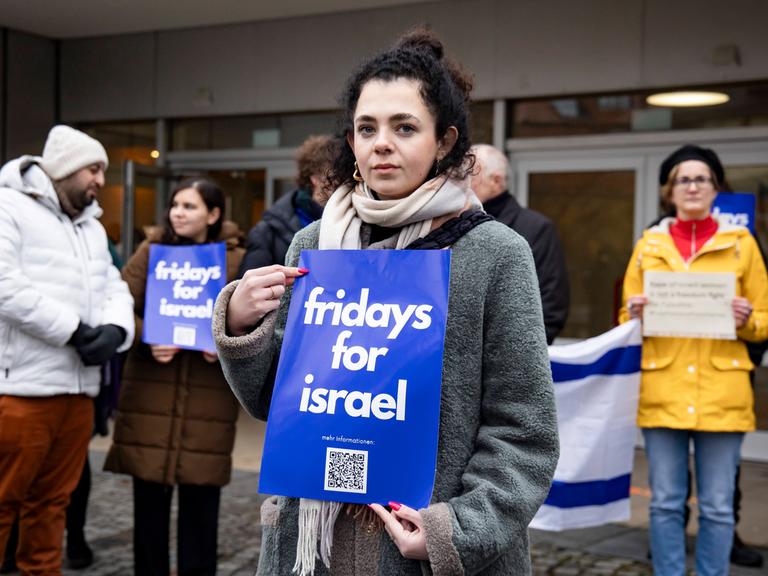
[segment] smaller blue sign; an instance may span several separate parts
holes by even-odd
[[[720,192],[717,196],[715,200],[711,211],[713,216],[717,217],[719,221],[724,223],[742,226],[749,229],[752,234],[756,234],[754,225],[756,210],[756,199],[754,195],[750,193],[730,192]]]
[[[142,341],[149,344],[172,345],[186,349],[215,351],[212,334],[211,323],[215,299],[226,284],[226,248],[224,243],[215,243],[186,246],[151,244],[147,277]]]

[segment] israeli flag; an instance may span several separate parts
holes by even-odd
[[[549,348],[557,407],[560,442],[560,458],[549,495],[531,523],[532,528],[554,531],[595,526],[630,519],[630,485],[636,434],[636,415],[639,394],[642,338],[639,320],[633,320],[599,336],[579,343]]]

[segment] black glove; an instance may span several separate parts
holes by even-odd
[[[106,324],[91,329],[91,331],[85,335],[86,342],[76,348],[83,362],[87,366],[94,366],[103,364],[111,358],[125,339],[126,333],[124,329],[112,324]]]
[[[79,348],[91,339],[93,339],[91,335],[94,329],[90,325],[80,322],[68,341],[67,344],[72,346],[79,350]]]

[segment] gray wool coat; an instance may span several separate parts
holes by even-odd
[[[530,575],[528,524],[548,493],[559,453],[554,396],[537,282],[531,252],[525,240],[502,223],[486,222],[472,229],[452,245],[450,292],[444,353],[437,469],[431,505],[421,511],[424,520],[429,561],[420,562],[403,558],[386,533],[373,525],[364,525],[342,513],[335,524],[330,574],[335,576],[484,575],[493,576]],[[241,337],[227,336],[225,324],[226,308],[237,283],[230,284],[218,297],[213,320],[214,334],[224,373],[243,406],[256,418],[267,419],[273,385],[268,371],[275,355],[279,353],[291,294],[288,289],[278,311],[269,314],[251,333]],[[295,560],[298,531],[298,499],[271,496],[262,506],[263,540],[257,575],[290,575]],[[317,221],[297,234],[287,255],[287,264],[295,266],[302,249],[317,249],[319,228]],[[329,571],[318,559],[315,576],[328,576]]]

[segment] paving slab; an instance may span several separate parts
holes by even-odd
[[[652,569],[647,558],[648,543],[647,523],[638,520],[636,511],[647,504],[647,492],[640,479],[645,466],[641,451],[636,460],[636,473],[633,477],[633,517],[631,522],[587,529],[558,532],[531,531],[533,574],[539,576],[652,576]],[[63,576],[129,576],[133,574],[132,542],[133,527],[132,483],[130,478],[101,471],[104,459],[104,442],[90,452],[93,475],[86,536],[95,554],[95,563],[87,569],[78,571],[64,569]],[[259,522],[260,505],[264,498],[257,494],[258,474],[253,463],[259,460],[252,453],[252,444],[240,444],[248,469],[234,470],[232,482],[222,490],[219,530],[218,575],[223,576],[250,576],[254,574],[258,561],[261,537]],[[761,513],[766,507],[765,490],[768,485],[768,465],[748,463],[743,470],[742,486],[745,493],[745,522],[739,527],[762,542],[768,538],[768,516]],[[761,569],[751,569],[731,566],[731,576],[768,576],[768,564]],[[176,503],[174,498],[171,527],[171,563],[175,566]],[[689,555],[689,574],[693,574],[693,558]],[[768,561],[768,549],[762,548],[763,555]],[[251,438],[258,438],[262,432],[260,428]],[[688,539],[693,550],[694,538],[692,534]]]

